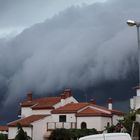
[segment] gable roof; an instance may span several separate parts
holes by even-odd
[[[61,99],[65,99],[70,97],[72,96],[71,94],[71,90],[69,89],[65,89],[62,94],[58,97],[50,97],[37,99],[33,100],[32,97],[32,92],[29,92],[27,95],[27,100],[21,103],[21,107],[32,107],[33,110],[44,109],[53,109],[55,104],[59,103],[61,100]]]
[[[25,101],[21,103],[21,107],[32,107],[32,109],[48,109],[53,108],[53,104],[54,105],[61,101],[61,97],[50,97],[46,98],[42,98],[30,101]]]
[[[112,114],[106,113],[102,111],[94,109],[90,107],[87,107],[87,108],[77,113],[76,116],[80,117],[89,116],[97,116],[110,117],[112,116]]]
[[[8,131],[8,126],[0,126],[0,131]]]
[[[25,127],[32,126],[31,123],[35,122],[36,121],[40,120],[50,115],[31,115],[31,116],[20,119],[15,121],[8,124],[8,126],[15,127],[16,127],[18,123]]]
[[[56,109],[52,111],[52,114],[68,113],[76,113],[77,116],[106,116],[110,117],[110,116],[115,114],[118,115],[124,115],[124,113],[120,111],[116,110],[110,110],[104,107],[97,105],[89,103],[85,102],[87,103],[70,103],[62,107]]]
[[[67,104],[63,106],[52,111],[53,114],[62,113],[75,113],[82,108],[90,104],[88,103],[70,103],[68,104]]]
[[[117,110],[112,109],[114,110],[111,110],[112,114],[117,115],[123,116],[125,113]]]

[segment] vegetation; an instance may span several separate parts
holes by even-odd
[[[135,121],[136,117],[136,115],[137,111],[135,111],[131,110],[130,112],[125,115],[123,120],[120,120],[120,123],[126,128],[127,132],[127,133],[131,134],[133,122]]]
[[[18,131],[16,136],[14,140],[31,140],[31,139],[28,135],[27,137],[27,133],[23,130],[21,125],[19,124],[17,124]]]
[[[4,134],[0,133],[0,140],[8,140],[8,138],[7,134]]]
[[[114,125],[106,127],[106,129],[108,133],[115,132],[121,132],[122,131],[122,127],[123,128],[126,130],[124,131],[130,134],[131,134],[133,122],[134,122],[136,118],[136,114],[140,114],[140,110],[135,110],[137,111],[132,110],[126,114],[125,115],[123,119],[122,120],[118,120],[118,121],[117,125]]]
[[[98,133],[96,129],[67,129],[61,128],[63,129],[55,129],[51,134],[49,138],[49,140],[78,140],[76,139],[87,135],[97,134]]]

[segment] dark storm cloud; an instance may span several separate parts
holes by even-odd
[[[58,91],[65,87],[70,87],[76,89],[85,89],[89,87],[95,87],[103,82],[107,82],[113,80],[122,80],[127,78],[128,73],[135,69],[137,54],[136,33],[135,28],[130,28],[125,23],[127,19],[139,19],[140,10],[139,9],[140,1],[133,0],[127,0],[127,3],[121,0],[111,0],[105,3],[97,3],[92,5],[80,7],[72,7],[60,13],[59,15],[55,16],[51,19],[39,24],[37,24],[25,30],[13,39],[7,42],[3,41],[0,42],[0,84],[1,88],[8,87],[4,92],[5,96],[4,105],[9,104],[17,98],[23,97],[23,96],[28,90],[32,90],[39,94],[42,93],[48,93]]]

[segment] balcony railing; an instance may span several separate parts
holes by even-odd
[[[63,128],[67,129],[76,128],[76,122],[47,122],[47,130],[53,130],[59,128]]]

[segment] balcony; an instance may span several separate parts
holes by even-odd
[[[47,131],[51,131],[55,129],[62,128],[68,129],[72,129],[76,128],[76,122],[47,122]]]

